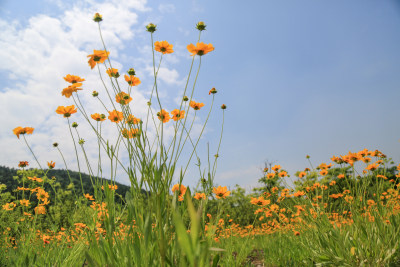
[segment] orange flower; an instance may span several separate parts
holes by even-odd
[[[324,176],[328,174],[328,171],[325,169],[324,169],[320,171],[320,175]]]
[[[13,129],[13,132],[19,139],[19,135],[22,134],[32,134],[34,130],[34,128],[30,127],[23,127],[25,128],[19,127],[15,127],[17,128]]]
[[[206,197],[205,193],[196,193],[194,197],[194,198],[198,200],[205,199],[206,199]]]
[[[372,171],[376,170],[379,166],[379,164],[374,163],[369,165],[366,167],[367,170]]]
[[[121,132],[123,137],[128,138],[137,138],[135,137],[139,136],[139,129],[129,129],[131,130],[126,129],[122,129]]]
[[[172,119],[175,121],[177,121],[184,118],[185,112],[186,111],[182,110],[181,111],[177,109],[173,109],[175,110],[171,111],[172,116],[173,115]]]
[[[271,168],[271,169],[276,172],[281,169],[281,166],[280,165],[276,165]]]
[[[36,214],[46,214],[46,208],[42,205],[38,205],[40,206],[35,207],[35,209],[34,209]]]
[[[303,171],[304,172],[300,172],[298,175],[299,178],[302,178],[306,176],[307,174],[307,173]]]
[[[47,192],[42,189],[39,189],[36,194],[37,194],[37,199],[41,201],[46,202],[47,198],[48,200],[49,194]]]
[[[9,202],[11,203],[6,203],[6,204],[2,206],[4,210],[10,211],[14,209],[16,206],[17,205],[13,202]]]
[[[189,105],[195,110],[200,110],[202,106],[203,108],[204,104],[205,103],[198,103],[194,101],[190,101]]]
[[[118,78],[120,75],[118,71],[118,69],[110,68],[109,67],[106,71],[109,76],[111,77]]]
[[[167,41],[157,41],[154,43],[155,49],[155,50],[164,54],[169,54],[174,52],[172,48],[173,48],[173,45],[169,44]]]
[[[70,105],[72,106],[59,106],[56,111],[57,114],[62,114],[67,118],[71,116],[71,114],[73,114],[77,112],[77,110],[74,105]]]
[[[106,117],[104,114],[100,114],[96,113],[95,114],[91,114],[92,119],[96,120],[97,121],[104,121]]]
[[[336,177],[339,179],[341,179],[345,178],[345,175],[344,174],[340,174]]]
[[[227,191],[227,187],[226,186],[224,187],[218,186],[218,188],[213,187],[213,193],[217,196],[215,197],[219,199],[221,198],[225,198],[230,195],[230,191]]]
[[[169,113],[163,109],[161,111],[157,113],[157,117],[160,118],[158,119],[164,123],[168,122],[170,119]]]
[[[276,174],[274,173],[268,173],[266,176],[267,179],[271,179],[275,177]]]
[[[68,75],[65,76],[67,77],[63,77],[65,81],[69,82],[73,84],[78,82],[82,82],[86,80],[78,76],[74,75],[72,75],[68,74]]]
[[[130,76],[126,75],[124,75],[126,82],[129,82],[127,83],[131,86],[135,86],[140,84],[141,82],[139,78],[135,76],[131,75]]]
[[[188,188],[183,185],[175,184],[172,188],[172,192],[174,193],[175,191],[179,191],[179,194],[178,199],[179,201],[183,201],[184,198],[183,197],[186,192],[187,189]]]
[[[140,123],[141,120],[140,119],[133,116],[134,115],[129,115],[127,119],[126,118],[126,123],[135,125],[139,123]]]
[[[132,97],[130,97],[130,95],[124,92],[121,92],[116,95],[116,102],[122,104],[120,105],[125,105],[129,103],[132,99]]]
[[[91,195],[87,193],[88,194],[84,194],[84,197],[88,200],[93,201],[94,199],[92,195],[91,197]]]
[[[121,121],[122,121],[123,117],[123,113],[119,111],[113,110],[112,112],[108,111],[109,113],[108,119],[110,119],[110,121],[117,123]]]
[[[277,175],[282,178],[287,176],[287,172],[286,171],[282,171]]]
[[[251,198],[251,199],[250,203],[254,205],[263,206],[268,205],[270,202],[270,200],[265,200],[263,196],[261,196],[257,198]]]
[[[193,54],[190,55],[192,56],[197,55],[201,56],[206,54],[214,50],[214,48],[212,44],[206,44],[202,42],[201,43],[197,43],[196,46],[192,44],[189,44],[187,47],[188,51]]]
[[[47,162],[47,166],[48,164],[49,169],[53,169],[55,166],[55,162],[51,161],[52,162]]]
[[[89,57],[89,61],[88,62],[92,70],[98,63],[103,63],[108,57],[110,53],[104,50],[94,50],[93,54],[86,56]]]
[[[73,83],[73,84],[62,90],[62,96],[64,96],[68,98],[71,97],[73,92],[77,92],[78,90],[82,90],[82,88],[77,88],[83,85],[81,84],[83,83]]]
[[[30,201],[26,199],[21,199],[20,202],[21,205],[24,206],[28,207],[30,203]]]
[[[24,168],[25,167],[29,165],[30,164],[26,161],[20,161],[20,164],[19,162],[18,167]]]

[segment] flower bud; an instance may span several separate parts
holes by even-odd
[[[209,91],[209,95],[212,94],[216,94],[217,92],[218,91],[214,88],[213,88]]]
[[[105,119],[106,117],[106,115],[105,114],[101,114],[100,117],[101,119]]]
[[[54,144],[53,142],[53,147],[58,147],[58,143],[56,141]]]
[[[93,20],[96,22],[101,22],[102,20],[102,15],[98,14],[100,13],[95,13]]]
[[[84,139],[80,139],[78,143],[81,145],[82,145],[86,142],[85,141]]]
[[[147,103],[148,106],[151,106],[152,103],[149,101]]]
[[[97,97],[99,93],[97,91],[93,91],[92,95],[93,97]]]
[[[189,100],[190,99],[186,96],[184,96],[183,98],[183,102],[184,100],[185,102]]]
[[[130,76],[134,76],[135,75],[135,71],[134,68],[130,68],[127,72]]]
[[[149,23],[146,27],[147,31],[152,33],[156,31],[156,25],[152,24],[154,23]]]
[[[225,110],[227,107],[224,103],[221,107],[221,109]]]
[[[75,122],[73,122],[72,125],[73,128],[77,128],[78,126],[79,125]]]
[[[309,159],[311,157],[308,155],[306,155],[306,158]]]
[[[200,32],[201,31],[205,30],[206,26],[204,22],[202,21],[198,22],[196,25],[196,30],[197,28]]]

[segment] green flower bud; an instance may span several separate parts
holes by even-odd
[[[149,23],[146,27],[147,31],[152,33],[156,31],[156,27],[157,25],[152,24],[154,23]]]
[[[206,26],[204,22],[201,21],[196,24],[196,30],[197,28],[200,32],[201,31],[205,30]]]
[[[75,122],[73,122],[72,125],[73,128],[77,128],[78,126],[79,125]]]
[[[131,76],[134,76],[135,75],[135,71],[134,68],[130,68],[127,73]]]
[[[102,15],[98,14],[100,13],[95,13],[93,20],[96,22],[101,22],[102,20]]]

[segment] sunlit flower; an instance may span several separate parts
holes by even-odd
[[[306,176],[307,174],[307,173],[303,171],[304,172],[300,172],[298,175],[299,178],[302,178]]]
[[[34,130],[34,128],[30,127],[15,127],[17,128],[13,129],[13,133],[19,138],[19,135],[26,134],[32,134]]]
[[[320,175],[324,176],[328,174],[328,171],[325,169],[324,169],[320,171]]]
[[[166,41],[157,41],[154,43],[155,49],[155,50],[164,54],[169,54],[174,52],[173,49],[173,45],[170,44]]]
[[[35,209],[34,209],[36,214],[46,214],[46,208],[42,205],[38,205],[40,206],[35,207]]]
[[[171,111],[172,116],[173,115],[172,119],[175,121],[176,121],[180,120],[184,118],[185,112],[184,110],[179,111],[178,109],[173,109],[175,110]]]
[[[110,53],[104,50],[94,50],[93,54],[86,56],[89,57],[89,61],[88,62],[92,70],[96,65],[96,64],[100,63],[104,63],[104,62],[108,57]]]
[[[29,165],[28,161],[20,161],[20,164],[19,162],[18,167],[24,168],[25,167]]]
[[[110,119],[110,121],[117,123],[121,121],[122,121],[123,117],[123,113],[119,111],[113,110],[112,112],[108,111],[109,113],[108,119]]]
[[[123,137],[128,138],[134,138],[138,137],[140,132],[139,129],[122,129],[121,132]]]
[[[141,120],[138,118],[137,118],[130,114],[126,120],[127,125],[128,124],[135,125],[139,123],[140,123]]]
[[[274,165],[271,169],[276,172],[281,169],[281,166],[279,165]]]
[[[274,173],[268,173],[266,176],[267,179],[271,179],[275,177],[276,174]]]
[[[178,191],[178,199],[179,201],[183,201],[184,198],[183,197],[186,192],[187,188],[187,187],[181,184],[175,184],[172,188],[172,192]]]
[[[214,48],[212,44],[206,44],[202,42],[201,43],[197,43],[196,46],[192,44],[189,44],[187,47],[188,50],[191,54],[191,56],[197,55],[201,56],[206,54],[214,50]]]
[[[109,67],[106,71],[109,76],[111,77],[118,78],[120,75],[118,71],[118,69],[110,68]]]
[[[73,84],[76,83],[85,81],[86,80],[78,76],[74,75],[71,75],[70,74],[66,75],[65,77],[63,77],[65,81],[66,81]]]
[[[47,162],[47,166],[48,164],[49,169],[53,169],[55,166],[55,162],[51,161],[52,162]]]
[[[379,166],[379,164],[374,163],[369,165],[366,167],[367,170],[372,171],[376,170]]]
[[[135,76],[131,75],[130,76],[126,75],[124,75],[125,81],[131,86],[135,86],[140,84],[141,82],[139,78]]]
[[[205,199],[206,199],[206,197],[205,193],[196,193],[194,197],[194,198],[198,200]]]
[[[287,172],[286,171],[282,171],[278,173],[278,176],[282,178],[287,176]]]
[[[36,194],[37,194],[37,199],[44,202],[46,200],[49,198],[49,194],[44,190],[43,189],[39,189]]]
[[[103,121],[107,118],[106,117],[104,114],[94,113],[95,114],[91,114],[91,118],[97,121]]]
[[[84,197],[88,200],[93,201],[94,200],[93,196],[89,195],[91,194],[86,193],[85,195],[84,193]]]
[[[213,193],[217,196],[215,197],[219,199],[221,198],[225,198],[230,195],[230,191],[227,191],[227,187],[226,186],[224,187],[219,186],[216,188],[215,186],[213,189]]]
[[[72,106],[59,106],[56,111],[57,114],[61,114],[65,117],[67,118],[71,116],[71,114],[73,114],[77,112],[77,110],[74,105],[70,105]]]
[[[6,203],[6,204],[2,206],[4,210],[10,211],[14,209],[16,206],[17,205],[13,202],[9,202],[11,203]]]
[[[129,103],[132,99],[132,97],[130,97],[130,95],[124,92],[121,92],[116,95],[116,102],[122,104],[120,105],[125,105]]]
[[[265,200],[263,196],[261,196],[257,198],[251,198],[251,199],[250,203],[254,205],[263,206],[268,205],[270,202],[270,200]]]
[[[168,112],[163,109],[161,111],[157,113],[157,117],[160,118],[158,119],[164,123],[168,122],[170,120],[170,116]]]
[[[18,202],[20,202],[20,205],[28,207],[30,203],[30,201],[26,199],[22,199]]]
[[[192,100],[191,100],[189,104],[190,106],[191,107],[195,110],[200,110],[204,105],[204,103],[199,103]]]

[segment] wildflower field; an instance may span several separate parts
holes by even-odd
[[[308,155],[309,166],[291,175],[279,164],[267,164],[259,181],[262,186],[247,194],[242,187],[230,188],[216,184],[218,159],[223,139],[225,104],[214,108],[214,102],[218,95],[218,88],[210,88],[200,94],[209,94],[208,103],[197,102],[194,95],[202,61],[213,55],[214,45],[202,42],[202,33],[207,27],[204,22],[197,22],[198,39],[186,46],[192,59],[183,95],[178,96],[181,100],[174,110],[167,110],[160,99],[157,76],[164,58],[175,51],[169,41],[157,40],[157,26],[151,23],[146,26],[151,44],[154,80],[146,117],[138,118],[134,113],[135,100],[131,97],[133,88],[142,83],[134,68],[123,70],[114,68],[101,32],[102,16],[96,13],[93,19],[98,25],[100,38],[103,45],[88,56],[88,67],[97,72],[104,87],[100,92],[85,90],[85,78],[74,74],[64,74],[65,87],[61,92],[67,102],[55,110],[71,135],[78,164],[79,172],[69,171],[60,144],[52,144],[61,156],[46,164],[37,160],[36,154],[29,141],[29,135],[35,134],[35,128],[18,126],[12,131],[37,162],[20,161],[11,185],[0,184],[0,266],[400,266],[400,166],[379,150],[369,149],[332,156],[329,163],[314,164]],[[200,160],[198,152],[210,116],[221,116],[219,145],[209,149],[209,157]],[[98,161],[95,165],[89,161],[84,139],[78,128],[80,123],[89,125],[97,137]],[[123,191],[114,174],[108,181],[101,167],[107,161],[112,173],[121,168],[131,182]],[[188,166],[197,161],[200,179],[195,187],[189,187],[186,181]],[[90,94],[104,109],[96,111],[86,110],[80,99],[80,94]],[[102,137],[102,129],[115,127],[118,134],[112,142]],[[206,119],[198,134],[192,129],[197,115]],[[70,120],[79,112],[86,120],[78,123]],[[172,139],[165,136],[166,126],[173,128]],[[121,160],[121,154],[128,155],[128,161]],[[56,173],[56,167],[65,171]],[[38,168],[29,168],[36,163]]]

